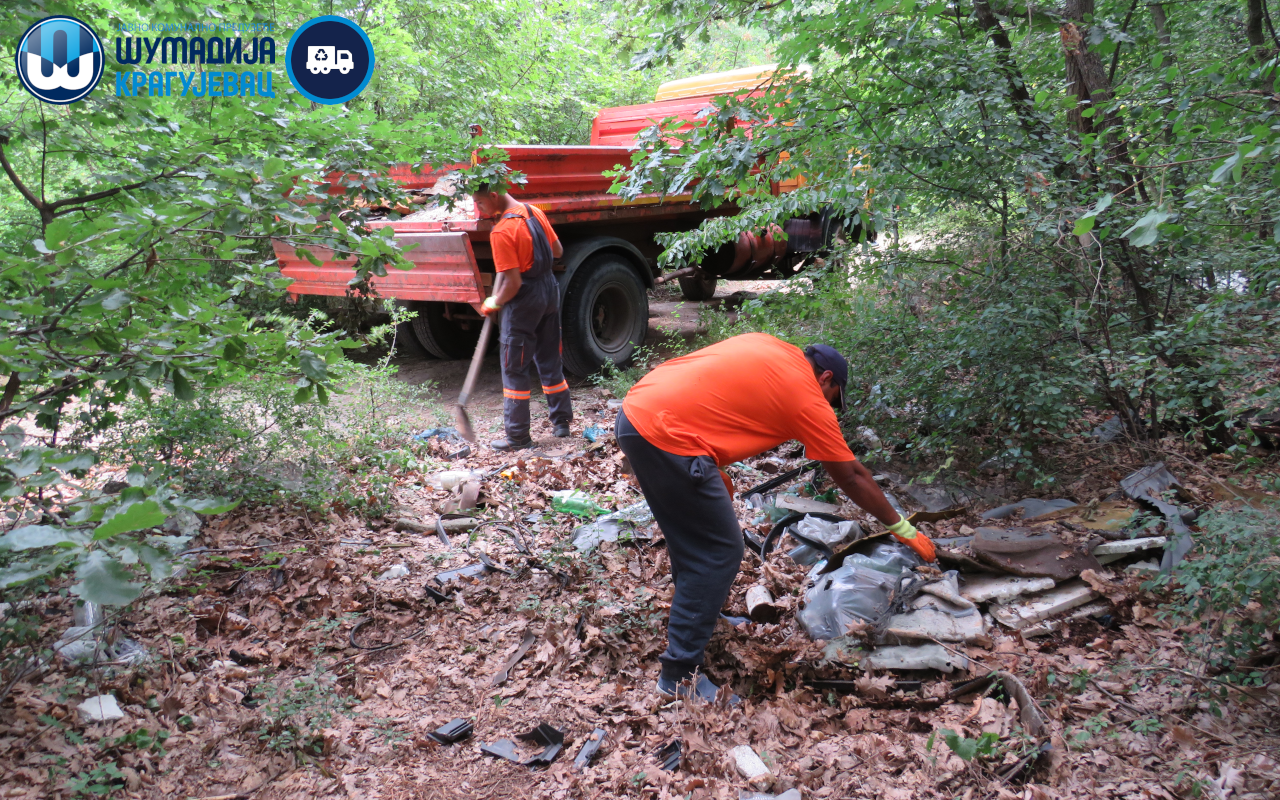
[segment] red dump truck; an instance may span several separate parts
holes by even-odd
[[[564,364],[570,372],[581,377],[595,373],[608,361],[622,366],[643,341],[648,327],[648,292],[658,280],[656,233],[691,230],[708,217],[735,214],[737,209],[731,205],[708,211],[691,202],[689,196],[647,196],[625,201],[607,191],[612,181],[602,173],[630,162],[635,134],[663,119],[677,117],[693,125],[715,95],[755,89],[771,78],[771,67],[759,67],[665,83],[654,103],[603,109],[594,120],[590,146],[506,146],[509,167],[527,175],[527,183],[512,195],[545,211],[563,244],[565,254],[555,265],[561,293]],[[436,357],[450,359],[469,357],[477,341],[481,318],[477,310],[493,283],[494,271],[489,241],[492,222],[470,218],[419,220],[403,219],[372,223],[391,227],[400,243],[418,245],[406,254],[414,269],[392,271],[373,282],[380,296],[394,299],[418,313],[411,326],[422,347]],[[788,221],[785,240],[765,232],[742,235],[678,278],[687,300],[710,299],[718,278],[749,279],[789,276],[806,256],[826,245],[833,234],[826,215]],[[298,257],[291,246],[277,241],[275,249],[292,295],[344,296],[353,274],[353,260],[334,259],[334,253],[313,247],[323,263],[318,267]],[[416,173],[406,164],[388,169],[408,190],[430,190],[449,169]]]

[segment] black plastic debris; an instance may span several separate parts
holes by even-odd
[[[580,771],[586,768],[592,759],[596,756],[606,737],[606,730],[597,728],[590,734],[575,758],[573,764],[574,769]]]
[[[501,739],[491,744],[482,745],[480,749],[482,753],[502,758],[512,762],[531,767],[549,766],[558,756],[563,748],[564,736],[563,732],[546,723],[542,723],[528,733],[517,735],[517,739],[544,746],[541,752],[527,759],[521,759],[516,750],[516,744],[509,739]]]
[[[1195,520],[1195,511],[1185,511],[1164,498],[1164,493],[1172,492],[1176,498],[1187,503],[1194,499],[1160,461],[1132,473],[1120,482],[1121,491],[1131,499],[1155,509],[1164,516],[1171,535],[1172,545],[1165,550],[1161,563],[1161,571],[1167,574],[1189,553],[1193,545],[1190,529],[1186,523]]]
[[[429,586],[424,586],[424,591],[427,598],[438,604],[444,604],[450,602],[449,596],[439,591],[428,585]]]
[[[517,735],[518,739],[545,746],[544,751],[524,761],[525,766],[546,766],[553,763],[563,749],[564,737],[563,732],[546,723],[541,723],[528,733]]]
[[[672,772],[676,770],[681,766],[682,754],[682,743],[680,739],[675,739],[655,751],[655,757],[659,762],[663,771]]]
[[[483,575],[491,570],[485,563],[477,563],[439,573],[432,578],[439,586],[444,586],[453,581],[463,578],[475,578]]]
[[[427,734],[428,736],[441,744],[452,744],[472,736],[474,727],[472,721],[461,718],[457,718],[442,726],[434,731]]]
[[[480,749],[482,753],[502,758],[518,764],[522,762],[517,752],[515,743],[509,739],[501,739],[493,743],[482,745]]]
[[[491,686],[496,687],[507,681],[510,676],[511,671],[529,650],[538,637],[533,631],[529,630],[525,633],[521,643],[508,659],[503,668],[491,681]]]
[[[1012,504],[1005,505],[985,512],[980,517],[985,520],[999,520],[1007,518],[1015,514],[1020,508],[1023,512],[1022,519],[1027,520],[1035,519],[1062,510],[1075,507],[1077,503],[1068,499],[1058,499],[1044,500],[1033,498],[1028,498]]]

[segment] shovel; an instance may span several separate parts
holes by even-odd
[[[455,424],[460,436],[469,442],[475,443],[476,439],[475,432],[465,407],[476,382],[483,358],[488,346],[494,315],[487,315],[484,320],[481,331],[464,384],[459,396],[457,405],[453,408]]]

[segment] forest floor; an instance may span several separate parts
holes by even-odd
[[[554,510],[551,491],[579,488],[606,509],[624,508],[641,498],[610,435],[593,446],[582,435],[587,426],[611,429],[614,412],[601,389],[578,385],[573,439],[553,439],[545,415],[535,418],[536,449],[511,456],[481,447],[443,468],[477,472],[479,529],[437,536],[434,523],[466,490],[436,488],[431,473],[397,473],[396,513],[373,523],[335,510],[324,516],[288,508],[243,508],[207,522],[184,575],[112,620],[116,634],[141,643],[147,655],[142,664],[74,667],[49,658],[0,703],[0,769],[3,797],[256,798],[675,798],[737,800],[752,789],[726,755],[736,745],[750,745],[770,769],[774,794],[795,788],[803,798],[1096,798],[1277,797],[1280,790],[1280,681],[1265,667],[1260,688],[1227,688],[1182,641],[1186,633],[1158,611],[1163,596],[1142,590],[1142,579],[1117,567],[1090,577],[1111,605],[1108,614],[1064,623],[1047,636],[1029,637],[995,622],[969,643],[944,644],[967,670],[866,673],[807,636],[796,619],[809,572],[779,548],[763,559],[749,551],[724,612],[746,617],[745,592],[757,584],[769,588],[782,612],[776,623],[721,623],[708,651],[707,672],[744,698],[737,707],[666,701],[653,692],[672,584],[660,530],[580,554],[569,542],[582,520]],[[1091,509],[1108,500],[1121,478],[1161,456],[1190,493],[1187,508],[1208,508],[1265,498],[1255,481],[1230,475],[1230,464],[1171,447],[1159,455],[1120,443],[1062,445],[1060,493]],[[1007,476],[973,472],[963,513],[922,527],[940,540],[984,524],[980,512],[1029,493]],[[481,753],[479,746],[510,738],[523,758],[542,749],[515,739],[544,722],[564,733],[564,750],[549,767],[535,769]],[[794,442],[730,469],[741,488],[804,462]],[[1002,691],[960,685],[998,670],[1021,681],[1047,727],[1035,736],[1009,682]],[[72,623],[72,600],[63,593],[38,600],[50,641]],[[116,697],[125,717],[108,723],[85,723],[76,706],[102,693]],[[427,735],[457,717],[473,722],[471,737],[445,746]],[[744,530],[763,537],[770,520],[739,499],[736,503]],[[502,568],[441,584],[433,576],[484,560]],[[597,728],[606,734],[595,760],[578,770],[574,758]],[[673,771],[664,770],[656,753],[678,738],[682,755]],[[497,408],[474,407],[483,436]],[[839,514],[867,523],[861,511],[845,501]],[[457,443],[437,442],[440,455]]]

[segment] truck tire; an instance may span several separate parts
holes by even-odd
[[[627,260],[617,254],[605,253],[591,258],[574,273],[565,295],[561,311],[562,329],[562,349],[565,368],[574,375],[585,377],[598,372],[607,361],[621,367],[629,361],[635,349],[643,343],[648,327],[648,299],[642,278]]]
[[[678,278],[678,282],[684,299],[697,302],[709,300],[714,297],[717,281],[717,277],[710,275],[705,275],[701,277]]]
[[[452,360],[469,358],[473,354],[479,335],[481,325],[478,321],[473,324],[469,321],[462,323],[449,319],[445,315],[445,303],[420,301],[413,303],[412,308],[418,314],[412,321],[413,332],[424,349],[431,355],[441,359]]]

